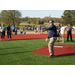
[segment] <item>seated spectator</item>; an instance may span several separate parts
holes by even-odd
[[[13,34],[15,34],[15,27],[16,29],[15,25],[12,26]]]
[[[20,31],[21,35],[23,32],[24,31]]]
[[[15,29],[15,35],[17,35],[17,29]]]

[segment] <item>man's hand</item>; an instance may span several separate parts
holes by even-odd
[[[48,39],[49,38],[46,38],[46,42]]]
[[[58,30],[57,30],[58,32],[60,31]]]
[[[66,30],[69,31],[69,29]]]

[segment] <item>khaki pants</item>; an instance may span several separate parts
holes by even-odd
[[[48,44],[49,51],[50,55],[54,55],[53,47],[54,45],[55,40],[56,42],[57,37],[52,37],[51,39],[50,37],[50,42]]]

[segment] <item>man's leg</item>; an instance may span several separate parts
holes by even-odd
[[[64,33],[62,36],[62,43],[64,43]]]
[[[3,40],[4,42],[5,34],[5,30],[3,33]]]
[[[59,42],[59,32],[57,32],[57,42]]]
[[[67,41],[69,41],[69,32],[67,30]]]
[[[62,34],[60,34],[60,40],[62,43]]]
[[[57,42],[59,42],[59,37],[57,37]]]
[[[9,34],[7,34],[7,37],[9,41]]]
[[[54,42],[55,42],[57,38],[56,37],[52,37],[51,39],[50,37],[50,41],[48,45],[50,55],[54,55],[53,46],[54,46]]]
[[[62,37],[62,41],[64,42],[64,37]]]
[[[2,31],[1,40],[2,41],[3,36],[3,32]]]
[[[72,42],[72,35],[70,31],[70,38]]]

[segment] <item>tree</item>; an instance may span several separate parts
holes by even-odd
[[[32,21],[31,18],[29,18],[28,21],[29,25]]]
[[[34,17],[32,20],[32,23],[35,24],[36,24],[37,20],[38,19]]]
[[[44,17],[45,22],[49,22],[51,18],[49,17]]]
[[[25,18],[25,21],[28,21],[29,17],[27,15]]]
[[[39,24],[44,24],[44,23],[43,19],[40,19],[39,22]]]
[[[72,26],[73,25],[75,24],[75,10],[65,10],[62,16],[61,16],[63,20],[60,22],[66,25],[70,22]]]
[[[1,16],[1,21],[5,23],[6,24],[11,24],[15,25],[20,23],[21,22],[20,17],[21,17],[21,13],[17,10],[3,10],[1,13],[0,18]]]

